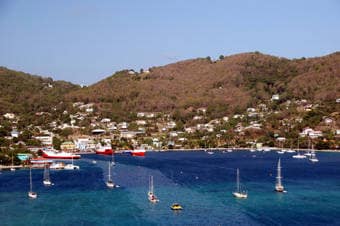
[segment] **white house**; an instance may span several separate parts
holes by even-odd
[[[47,146],[52,146],[53,144],[53,135],[47,135],[45,136],[39,136],[33,137],[38,140],[42,143],[42,145]]]
[[[19,132],[15,129],[14,128],[11,132],[11,137],[12,137],[15,138],[13,137],[18,138],[19,136]]]
[[[110,123],[111,121],[111,119],[107,118],[103,118],[101,121],[101,123]]]
[[[316,131],[310,128],[305,128],[299,135],[302,137],[310,136],[308,137],[312,138],[316,138],[321,137],[323,136],[322,131]]]
[[[15,117],[16,117],[14,113],[7,113],[3,115],[5,118],[10,119],[15,119]]]
[[[272,95],[272,96],[271,100],[274,101],[275,99],[275,101],[280,99],[280,98],[279,94],[276,94]]]

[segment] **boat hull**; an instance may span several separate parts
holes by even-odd
[[[145,150],[133,150],[130,152],[131,156],[141,157],[145,156]]]
[[[28,197],[32,199],[36,199],[37,197],[37,193],[35,192],[28,192]]]
[[[62,154],[56,153],[55,154],[53,153],[43,152],[42,156],[45,158],[54,159],[78,159],[82,156],[79,155],[67,153],[60,153]]]
[[[243,199],[247,198],[247,194],[242,193],[238,192],[233,192],[233,196],[237,198],[242,198]]]
[[[106,149],[104,150],[96,150],[96,154],[105,155],[111,155],[115,152],[111,149]]]

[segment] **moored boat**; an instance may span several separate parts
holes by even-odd
[[[45,150],[42,151],[42,155],[44,158],[57,159],[78,159],[82,156],[76,154],[60,151],[62,152],[60,152]]]
[[[135,150],[131,150],[130,153],[132,156],[137,156],[141,157],[145,156],[145,151],[146,153],[145,149],[133,149]]]
[[[38,198],[37,197],[37,193],[33,191],[32,186],[32,177],[31,166],[30,169],[30,175],[29,173],[30,181],[30,191],[28,193],[28,197],[34,199]]]
[[[236,190],[232,193],[234,197],[239,198],[243,198],[243,199],[247,198],[248,194],[247,196],[247,191],[243,188],[241,189],[239,174],[239,169],[237,168],[236,186]]]
[[[114,153],[113,149],[109,146],[104,146],[97,148],[95,152],[96,152],[96,154],[108,155],[112,155]]]
[[[52,183],[50,179],[49,168],[50,167],[46,164],[45,163],[44,172],[43,183],[45,186],[49,186],[53,184]]]
[[[180,210],[182,210],[183,209],[181,205],[179,203],[175,203],[173,204],[172,204],[170,208],[175,211]]]

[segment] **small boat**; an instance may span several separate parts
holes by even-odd
[[[53,184],[52,183],[50,179],[49,168],[47,164],[45,164],[44,171],[43,183],[45,186],[49,186]]]
[[[286,152],[284,150],[280,150],[276,152],[279,154],[284,154]]]
[[[207,154],[211,155],[215,153],[211,151],[207,151]]]
[[[135,149],[130,151],[131,156],[134,156],[141,157],[145,156],[145,151],[146,153],[145,149]]]
[[[28,193],[28,197],[34,199],[38,198],[37,197],[37,193],[35,192],[33,192],[32,185],[32,177],[31,166],[30,169],[30,191]]]
[[[285,188],[283,187],[281,179],[282,179],[281,172],[281,161],[279,157],[277,168],[277,174],[275,187],[275,191],[280,192],[287,192],[283,189]]]
[[[57,159],[78,159],[82,156],[76,154],[60,151],[62,152],[60,152],[49,150],[44,150],[42,151],[42,155],[44,158]]]
[[[66,164],[64,168],[66,170],[74,170],[79,169],[81,168],[77,165],[74,165],[73,162],[73,157],[72,159],[72,163],[70,164]]]
[[[149,185],[148,198],[150,202],[155,203],[159,201],[159,200],[155,194],[154,193],[153,178],[153,176],[150,176],[149,179]]]
[[[307,157],[306,155],[302,155],[298,152],[297,154],[292,156],[294,158],[299,159],[303,159]]]
[[[319,160],[314,156],[310,156],[312,157],[308,159],[312,162],[319,162]]]
[[[285,152],[290,153],[295,153],[295,150],[291,149],[289,149]]]
[[[311,155],[309,159],[310,161],[316,163],[314,162],[319,162],[319,161],[316,157],[315,150],[314,152],[314,148],[312,145],[312,148]]]
[[[172,209],[170,210],[179,211],[177,210],[182,210],[183,209],[181,205],[179,203],[175,203],[173,204],[172,204],[170,208]]]
[[[111,177],[111,163],[109,163],[108,166],[108,180],[106,182],[106,186],[109,188],[113,188],[117,187],[114,183]]]
[[[232,193],[234,196],[234,197],[239,198],[243,198],[243,199],[247,198],[248,194],[247,196],[247,191],[245,189],[241,189],[240,182],[239,173],[239,169],[237,168],[236,186],[236,190]]]
[[[52,163],[50,166],[50,169],[58,169],[56,170],[64,169],[65,165],[63,162],[54,162],[56,163]]]

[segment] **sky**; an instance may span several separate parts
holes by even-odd
[[[111,75],[116,71],[127,69],[139,70],[155,66],[159,66],[187,59],[210,56],[214,59],[221,55],[230,55],[244,52],[259,51],[263,53],[290,58],[310,57],[326,55],[340,50],[340,0],[240,0],[236,1],[220,0],[126,0],[54,0],[0,0],[0,65],[8,68],[59,80],[69,81],[77,84],[88,85],[95,83]]]

